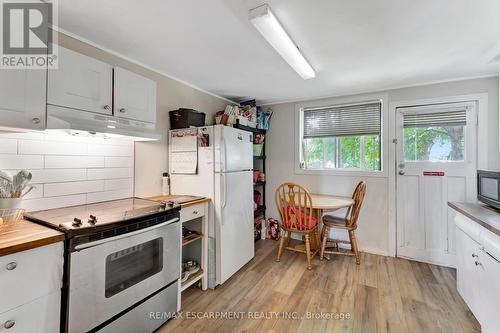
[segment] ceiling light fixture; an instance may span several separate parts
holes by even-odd
[[[304,79],[315,78],[315,71],[302,54],[296,45],[284,29],[275,16],[268,5],[264,4],[249,11],[249,19],[254,26],[292,68]]]

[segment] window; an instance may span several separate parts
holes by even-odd
[[[352,105],[343,105],[303,109],[302,124],[302,149],[301,168],[313,170],[346,169],[376,171],[381,171],[381,101]]]
[[[403,114],[403,125],[404,157],[405,161],[464,161],[465,156],[465,141],[466,109],[456,111],[413,114]]]

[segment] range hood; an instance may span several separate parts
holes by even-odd
[[[51,130],[84,131],[93,134],[106,134],[126,136],[135,141],[143,141],[158,140],[162,137],[155,130],[155,124],[151,123],[122,118],[74,109],[47,104],[47,121],[46,128]]]

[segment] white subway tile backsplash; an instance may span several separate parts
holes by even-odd
[[[107,179],[130,178],[134,178],[134,173],[133,168],[99,168],[97,169],[88,169],[88,179],[91,180]]]
[[[128,189],[133,189],[134,185],[133,178],[130,178],[126,179],[117,179],[105,180],[105,190],[107,191],[111,190]]]
[[[17,154],[17,140],[15,139],[5,138],[1,138],[0,136],[0,154]]]
[[[84,143],[62,142],[56,141],[51,141],[23,140],[19,140],[18,145],[18,154],[31,154],[54,155],[86,155],[88,148],[88,144]]]
[[[122,190],[117,190],[101,192],[89,193],[87,195],[87,203],[92,203],[104,201],[114,200],[133,196],[133,190],[131,189],[120,189]]]
[[[134,143],[130,141],[84,136],[73,136],[52,132],[48,133],[0,133],[0,169],[13,173],[21,169],[26,169],[32,172],[33,176],[32,183],[35,187],[23,200],[23,207],[29,211],[40,210],[112,200],[133,196],[134,190]]]
[[[81,194],[79,195],[74,195],[55,197],[43,198],[23,200],[23,208],[29,211],[45,210],[48,209],[64,207],[85,204],[86,202],[86,194]]]
[[[0,170],[11,169],[34,169],[43,168],[43,156],[39,155],[24,155],[4,154],[0,154]]]
[[[92,192],[105,191],[105,184],[102,180],[100,181],[89,181],[75,182],[57,183],[47,184],[43,185],[44,189],[44,197],[62,196],[67,195],[86,193]]]
[[[115,167],[124,168],[132,168],[134,165],[134,161],[133,157],[105,157],[105,167],[108,168],[117,168]]]
[[[43,186],[41,185],[33,185],[34,187],[31,191],[24,196],[23,199],[31,199],[42,198],[43,196]]]
[[[65,168],[103,168],[105,165],[105,157],[97,156],[45,156],[45,168],[49,168],[51,169],[58,168],[56,169]]]
[[[68,182],[81,181],[86,180],[87,176],[87,169],[38,169],[30,170],[33,175],[32,183],[36,184],[47,183]]]
[[[134,156],[134,148],[133,144],[124,146],[112,145],[103,145],[98,144],[94,145],[89,145],[88,154],[95,156],[126,156],[130,157]]]

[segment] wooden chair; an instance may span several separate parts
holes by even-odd
[[[322,240],[321,245],[320,260],[323,260],[325,254],[337,254],[355,256],[357,265],[360,265],[360,259],[355,232],[357,225],[359,214],[366,190],[366,181],[362,181],[357,184],[352,197],[355,203],[347,211],[345,218],[328,215],[323,215],[323,227],[321,233]],[[336,229],[347,230],[349,237],[349,241],[331,239],[328,237],[330,229]],[[351,245],[351,252],[341,252],[338,246],[338,243],[345,243]],[[327,250],[329,243],[334,243],[336,251],[331,250]]]
[[[277,261],[279,262],[284,250],[289,250],[306,254],[308,271],[312,269],[311,260],[319,251],[319,246],[318,221],[313,215],[313,210],[311,197],[308,191],[298,184],[286,182],[280,185],[275,192],[275,197],[277,208],[280,214],[281,237],[278,249]],[[305,243],[299,246],[291,247],[289,245],[292,233],[298,233],[302,235]],[[313,249],[310,248],[313,244]]]

